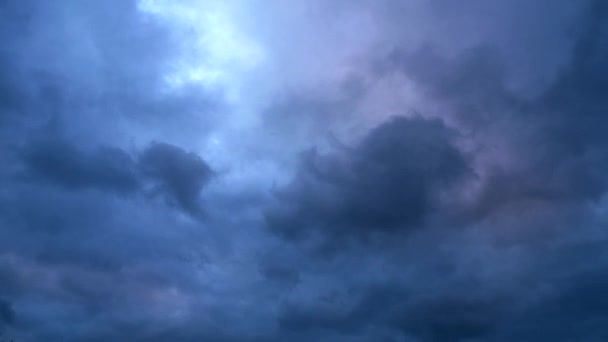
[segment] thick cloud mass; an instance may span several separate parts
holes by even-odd
[[[198,202],[198,197],[202,188],[208,181],[211,175],[211,170],[207,164],[198,156],[192,153],[187,153],[177,147],[164,143],[154,143],[143,152],[140,162],[143,172],[159,182],[161,187],[167,192],[170,199],[183,209],[192,213],[196,213],[200,210]]]
[[[67,188],[72,188],[76,189],[90,187],[97,187],[101,189],[126,193],[134,190],[137,186],[137,179],[132,169],[133,163],[129,156],[124,151],[114,148],[100,148],[92,153],[86,154],[69,144],[58,141],[35,142],[23,152],[24,162],[28,173],[27,178],[38,179],[58,184]]]
[[[476,341],[608,341],[608,175],[608,3],[600,0],[470,0],[458,2],[444,0],[266,1],[263,8],[251,1],[137,0],[0,1],[0,341],[405,341],[409,342]]]
[[[467,160],[453,144],[451,133],[439,120],[427,120],[417,117],[408,119],[399,116],[374,129],[354,148],[348,148],[337,155],[319,156],[314,150],[305,154],[301,169],[293,183],[278,194],[284,208],[278,208],[270,212],[268,216],[272,227],[289,235],[301,235],[312,229],[320,229],[324,233],[348,236],[366,235],[375,231],[391,232],[412,229],[423,224],[424,219],[437,207],[435,202],[439,200],[440,193],[464,177],[468,170]],[[332,235],[332,239],[340,238]]]

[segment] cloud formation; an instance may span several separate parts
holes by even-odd
[[[319,156],[314,150],[306,153],[297,177],[290,186],[277,194],[283,206],[272,210],[268,215],[272,227],[288,236],[306,235],[306,230],[316,230],[332,235],[331,239],[339,239],[340,235],[347,237],[363,237],[371,233],[410,230],[422,225],[425,218],[432,212],[438,209],[441,195],[457,182],[462,180],[469,171],[467,160],[453,143],[455,133],[446,128],[439,120],[427,120],[419,117],[409,118],[397,117],[375,128],[355,148],[347,148],[335,155]]]
[[[193,153],[188,153],[175,146],[164,143],[154,143],[141,154],[140,163],[143,173],[155,180],[166,193],[169,200],[175,202],[175,205],[191,213],[195,214],[200,211],[200,206],[198,202],[198,197],[202,188],[205,186],[211,176],[212,172],[209,166],[197,155]]]
[[[248,1],[50,1],[0,1],[0,337],[23,341],[432,341],[604,341],[608,339],[607,265],[608,141],[605,134],[608,80],[608,5],[600,0],[570,1],[390,1],[270,1],[262,8]]]

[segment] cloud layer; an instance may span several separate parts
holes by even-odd
[[[599,0],[571,1],[368,1],[270,1],[262,6],[249,1],[22,1],[0,2],[0,337],[29,341],[602,341],[608,340],[607,266],[608,168],[608,98],[608,5]]]

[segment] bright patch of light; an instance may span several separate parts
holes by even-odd
[[[255,137],[251,129],[258,124],[258,116],[268,86],[259,80],[270,63],[271,51],[266,49],[250,30],[245,29],[248,14],[243,14],[243,7],[252,5],[244,0],[139,0],[139,9],[142,13],[167,26],[177,44],[174,57],[164,75],[168,92],[179,91],[184,87],[195,86],[210,89],[210,94],[220,94],[224,112],[214,122],[213,132],[201,136],[193,148],[206,158],[216,169],[239,173],[240,178],[253,178],[251,168],[244,169],[234,166],[242,161],[249,154],[245,147],[250,144],[244,140]],[[267,176],[266,169],[258,172]]]
[[[181,44],[180,51],[181,56],[174,62],[170,71],[166,76],[169,87],[179,87],[193,83],[201,84],[207,86],[221,86],[233,92],[240,88],[240,79],[244,74],[258,66],[264,61],[264,52],[261,46],[241,31],[236,24],[236,19],[232,17],[230,9],[224,1],[195,1],[141,0],[139,6],[142,11],[156,16],[170,23],[175,29],[178,34],[184,37]]]

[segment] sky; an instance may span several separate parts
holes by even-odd
[[[0,341],[82,341],[339,342],[608,341],[608,2],[601,0],[102,0],[0,0]]]

